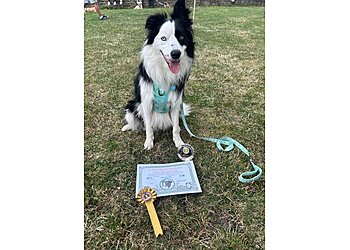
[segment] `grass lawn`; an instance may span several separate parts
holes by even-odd
[[[110,18],[105,21],[100,21],[95,13],[85,14],[85,192],[85,248],[90,249],[250,249],[264,249],[264,174],[258,182],[251,184],[243,184],[238,181],[238,175],[249,168],[247,159],[237,149],[228,153],[221,153],[217,151],[215,144],[191,138],[181,124],[183,140],[195,147],[196,155],[194,161],[199,179],[203,190],[202,194],[165,197],[156,200],[155,205],[165,234],[156,240],[146,208],[138,204],[134,198],[136,175],[136,164],[141,163],[166,163],[179,161],[172,140],[171,131],[155,133],[155,146],[150,152],[143,149],[145,133],[121,132],[124,115],[123,107],[133,94],[133,81],[139,62],[139,53],[145,37],[144,23],[148,15],[160,10],[154,9],[133,10],[129,9],[118,10],[103,10]],[[192,106],[192,112],[187,121],[192,131],[199,136],[215,137],[230,136],[245,145],[252,155],[256,164],[264,168],[264,105],[264,7],[199,7],[196,11],[194,31],[196,43],[196,62],[193,68],[186,91],[185,101]]]

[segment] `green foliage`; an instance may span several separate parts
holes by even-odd
[[[100,21],[96,13],[85,14],[85,166],[85,249],[203,249],[207,248],[220,249],[264,249],[264,174],[260,181],[246,186],[238,182],[238,175],[248,168],[247,159],[238,150],[228,153],[219,153],[214,144],[192,138],[182,128],[182,137],[185,142],[191,144],[196,149],[195,165],[203,190],[203,194],[158,198],[155,204],[165,235],[155,239],[146,208],[137,204],[134,198],[136,173],[136,164],[141,163],[165,163],[178,161],[172,139],[171,131],[155,132],[155,146],[150,152],[143,149],[145,133],[122,132],[124,113],[123,107],[133,94],[133,81],[139,61],[139,53],[145,37],[144,24],[148,15],[162,9],[146,9],[140,10],[124,9],[104,10],[109,17],[107,21]],[[241,142],[251,153],[256,163],[264,169],[264,7],[201,7],[196,9],[196,16],[194,28],[196,44],[196,61],[190,77],[185,99],[192,107],[192,113],[187,120],[192,131],[199,136],[218,137],[227,135]]]

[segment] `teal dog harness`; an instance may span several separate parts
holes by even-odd
[[[163,113],[169,112],[171,109],[171,108],[167,106],[168,100],[168,96],[170,91],[175,91],[176,89],[176,85],[171,85],[168,91],[164,91],[163,89],[159,88],[159,87],[154,81],[153,86],[154,97],[153,110],[154,112]]]

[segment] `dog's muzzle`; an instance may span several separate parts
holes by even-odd
[[[170,54],[171,60],[168,60],[165,56],[161,50],[160,51],[164,59],[168,66],[170,71],[174,74],[177,74],[180,70],[180,61],[179,59],[181,55],[181,51],[176,49],[177,50],[172,50]]]

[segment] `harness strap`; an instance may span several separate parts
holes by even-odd
[[[225,136],[219,139],[215,138],[205,137],[201,137],[194,135],[191,131],[188,126],[184,115],[183,104],[181,104],[181,115],[184,126],[189,134],[193,137],[207,141],[214,142],[219,150],[219,151],[223,151],[227,152],[233,150],[235,145],[238,149],[239,149],[246,155],[248,156],[249,160],[250,163],[253,168],[253,170],[251,171],[247,171],[243,173],[239,176],[239,181],[243,183],[251,183],[257,180],[261,177],[262,173],[262,169],[253,162],[253,160],[248,151],[244,146],[237,141],[233,139],[230,137]],[[224,144],[227,147],[223,147]]]

